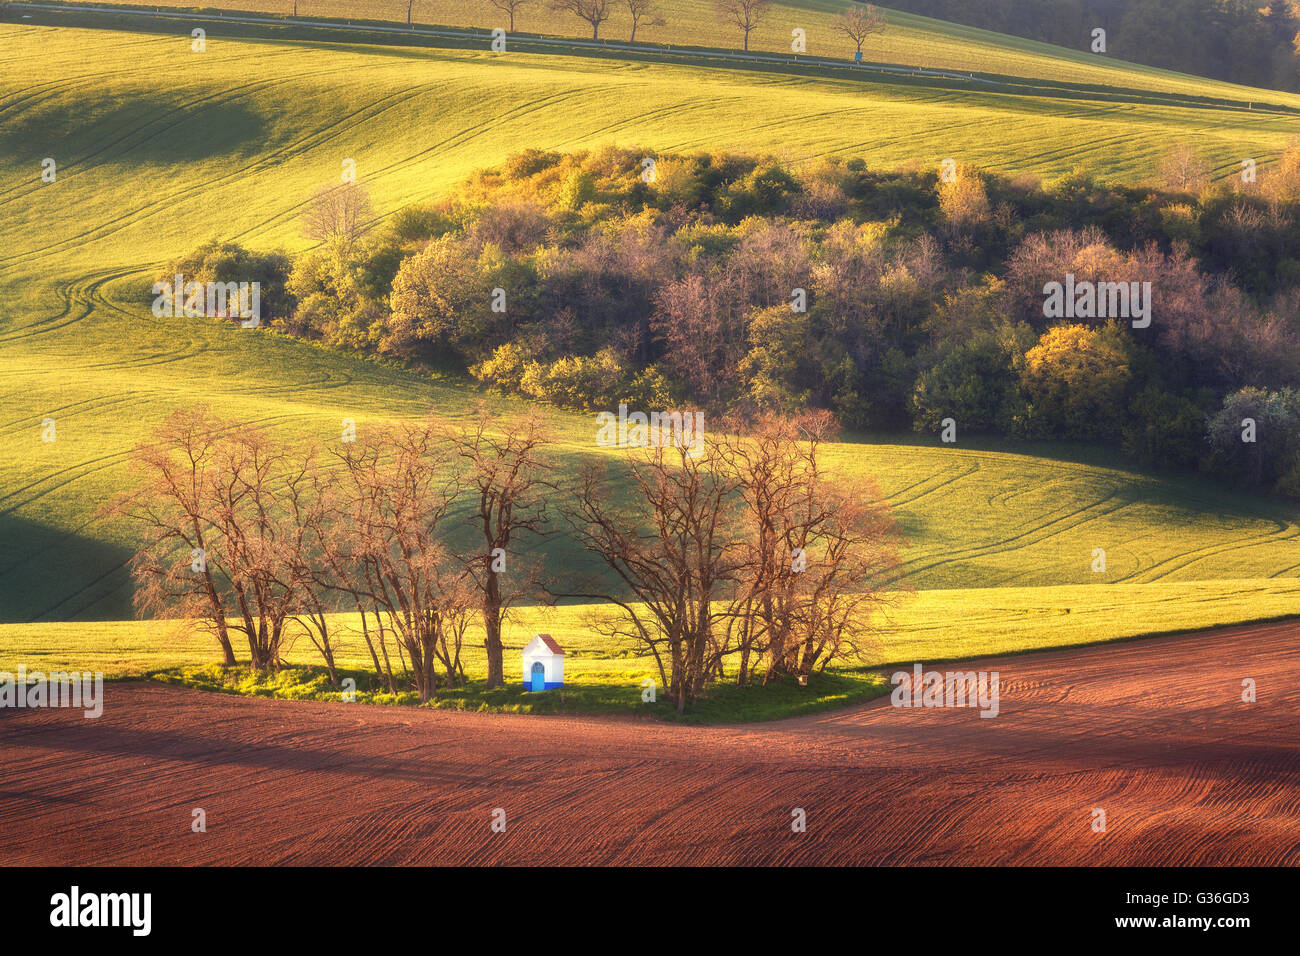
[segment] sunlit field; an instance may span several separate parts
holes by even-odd
[[[365,425],[434,411],[455,419],[486,397],[506,424],[525,404],[479,393],[462,377],[407,370],[213,320],[154,319],[147,290],[158,264],[214,236],[259,249],[304,249],[298,218],[311,192],[353,158],[380,216],[444,194],[471,172],[526,147],[566,150],[611,143],[677,150],[732,149],[779,153],[795,162],[826,155],[859,156],[884,169],[954,156],[983,168],[1058,176],[1079,165],[1102,177],[1143,178],[1168,145],[1194,138],[1224,171],[1248,154],[1267,162],[1295,130],[1292,116],[1197,105],[1012,95],[564,56],[225,39],[213,29],[206,54],[190,54],[187,36],[3,25],[0,34],[0,503],[0,620],[0,667],[68,665],[125,675],[210,662],[207,641],[161,623],[114,621],[131,617],[128,528],[96,519],[97,508],[131,481],[127,455],[171,409],[200,402],[298,441],[328,441],[346,417]],[[988,446],[852,436],[831,452],[832,467],[848,481],[875,477],[909,538],[902,569],[916,596],[902,597],[881,629],[875,663],[1010,652],[1300,613],[1292,583],[1297,565],[1295,508],[1196,478],[1138,472],[1100,453],[1054,446]],[[980,70],[1201,96],[1242,97],[1237,87],[1091,59],[1030,43],[902,16],[872,56],[887,61]],[[649,660],[597,641],[577,608],[529,609],[512,622],[508,643],[517,650],[535,630],[549,630],[571,649],[573,680],[633,685],[648,674]],[[592,416],[550,411],[566,469],[594,453]],[[787,22],[806,21],[814,39],[836,4],[780,8],[761,42],[776,50]],[[485,4],[441,5],[418,4],[420,21],[490,26]],[[710,41],[702,3],[681,3],[670,12]],[[570,541],[548,544],[546,561],[579,568],[584,558]],[[369,5],[304,3],[299,13],[324,16]],[[1300,105],[1298,97],[1253,91],[1257,103]],[[57,162],[56,183],[39,179],[45,157]],[[1107,571],[1090,569],[1095,547],[1108,551]],[[671,42],[673,26],[646,31],[646,40]],[[57,421],[57,442],[39,440],[46,418]],[[311,663],[305,643],[288,655],[293,663]],[[471,679],[481,665],[473,646],[466,649]],[[548,12],[541,32],[567,32]]]

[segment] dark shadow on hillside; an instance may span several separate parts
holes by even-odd
[[[215,88],[211,97],[196,103],[194,94],[181,97],[137,89],[126,98],[84,86],[73,95],[46,100],[28,108],[21,105],[7,112],[0,126],[0,156],[54,156],[61,166],[74,162],[87,167],[105,162],[160,165],[181,165],[218,156],[235,157],[260,149],[264,118],[241,103],[223,100]]]
[[[132,554],[128,548],[7,514],[0,517],[0,622],[19,622],[122,619],[132,617],[131,585],[127,564]]]

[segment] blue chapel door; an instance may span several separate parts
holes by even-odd
[[[545,690],[545,676],[544,665],[540,662],[536,662],[532,665],[531,674],[531,691],[541,691]]]

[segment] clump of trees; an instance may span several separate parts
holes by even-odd
[[[220,419],[203,406],[175,411],[134,458],[139,484],[106,507],[106,514],[131,519],[145,539],[132,564],[138,610],[144,615],[187,619],[214,636],[225,667],[236,667],[238,646],[256,671],[277,671],[291,642],[306,637],[337,687],[340,642],[356,638],[355,628],[340,634],[335,612],[354,612],[377,684],[393,694],[412,689],[422,703],[467,680],[462,656],[470,633],[480,635],[487,662],[486,688],[505,684],[502,632],[509,607],[560,593],[527,550],[552,534],[556,517],[609,572],[563,594],[609,601],[625,613],[610,628],[653,654],[668,693],[680,711],[723,678],[745,684],[817,674],[830,664],[857,660],[870,645],[871,616],[897,578],[899,537],[875,487],[858,484],[850,491],[827,478],[819,450],[836,432],[826,412],[731,423],[747,433],[714,434],[702,443],[634,451],[624,467],[586,468],[574,482],[561,482],[551,453],[553,441],[540,416],[528,416],[500,427],[485,412],[458,425],[434,417],[387,426],[367,426],[331,445],[292,449],[262,427]]]
[[[1300,27],[1295,0],[1248,2],[1237,0],[1045,0],[1029,4],[1005,0],[898,0],[889,6],[914,13],[1081,50],[1090,50],[1093,29],[1104,28],[1107,38],[1106,56],[1256,86],[1293,90],[1300,88],[1295,40]]]
[[[844,490],[829,479],[819,450],[836,433],[833,419],[823,412],[790,417],[766,415],[749,424],[745,431],[711,436],[701,448],[655,447],[645,450],[626,470],[631,500],[611,495],[609,468],[592,464],[580,474],[574,503],[566,512],[574,536],[609,569],[617,586],[576,591],[575,595],[614,603],[623,613],[604,625],[611,637],[629,639],[651,651],[669,695],[680,711],[699,697],[708,683],[731,671],[740,685],[792,677],[801,683],[833,662],[859,661],[872,646],[871,616],[886,598],[885,585],[896,580],[900,537],[877,488],[869,484]]]
[[[1078,171],[1049,182],[991,174],[959,162],[893,172],[870,171],[860,160],[792,164],[734,154],[664,154],[616,147],[566,154],[529,150],[472,176],[452,199],[401,211],[389,225],[346,242],[327,242],[295,260],[284,286],[293,304],[271,323],[292,334],[417,365],[463,368],[491,388],[578,410],[698,404],[716,415],[825,409],[849,429],[935,433],[951,417],[963,432],[1116,444],[1146,463],[1223,471],[1206,428],[1226,397],[1244,388],[1277,390],[1300,385],[1300,143],[1256,175],[1198,185],[1204,161],[1180,146],[1162,167],[1168,182],[1129,186],[1099,183]],[[1073,282],[1150,288],[1149,325],[1100,312],[1049,317],[1044,308],[1046,285]]]

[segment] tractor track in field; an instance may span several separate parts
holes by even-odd
[[[0,710],[0,733],[10,759],[0,791],[0,864],[270,864],[770,864],[1299,865],[1300,731],[1300,623],[1293,621],[968,662],[957,669],[997,670],[1002,678],[1001,714],[984,720],[974,710],[898,709],[881,700],[827,713],[762,724],[695,727],[626,718],[538,717],[246,698],[145,683],[108,684],[103,717],[92,722],[69,710]],[[507,832],[492,833],[489,820],[495,807],[506,810]],[[1242,703],[1241,678],[1257,680],[1258,701]],[[194,807],[206,810],[208,833],[189,831]],[[807,832],[791,832],[792,809],[806,811]],[[1105,832],[1093,832],[1094,809],[1106,811]]]
[[[921,574],[946,564],[973,560],[990,554],[1038,546],[1064,532],[1127,508],[1136,501],[1125,498],[1097,513],[1087,514],[1120,496],[1122,489],[1117,475],[1116,485],[1106,494],[1090,503],[1063,514],[1045,514],[1034,517],[1038,523],[1022,528],[1014,535],[953,550],[912,552],[901,568],[910,576]],[[1271,530],[1244,534],[1231,540],[1171,554],[1162,552],[1145,564],[1139,564],[1131,573],[1111,580],[1147,583],[1165,578],[1201,561],[1230,552],[1300,536],[1300,526],[1269,515],[1253,515],[1255,520],[1273,525]],[[976,463],[970,470],[954,475],[947,470],[939,471],[885,496],[887,503],[896,510],[904,509],[916,501],[937,492],[951,492],[964,480],[980,470],[979,461],[995,461],[994,455],[975,452],[953,452]],[[1052,480],[1067,479],[1076,474],[1086,474],[1086,466],[1072,462],[1052,462]],[[996,503],[1006,507],[1015,496],[1025,493],[1026,489],[1008,485],[987,498],[990,507]],[[1080,495],[1070,495],[1071,499],[1082,500]],[[1290,568],[1268,575],[1278,576]]]

